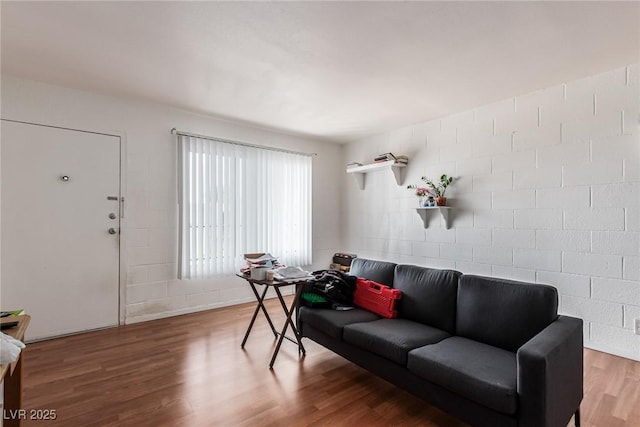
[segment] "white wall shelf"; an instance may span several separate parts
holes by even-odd
[[[352,167],[347,167],[346,172],[353,175],[355,179],[359,189],[363,190],[365,186],[365,175],[370,172],[385,170],[391,170],[395,178],[397,185],[402,185],[404,178],[404,170],[407,165],[403,163],[398,163],[393,160],[383,162],[375,163]]]
[[[416,208],[417,212],[422,219],[424,224],[424,228],[428,228],[429,224],[429,219],[431,212],[435,211],[439,211],[442,220],[444,224],[446,229],[450,229],[450,215],[451,207],[445,206],[438,206],[434,207],[424,207]]]

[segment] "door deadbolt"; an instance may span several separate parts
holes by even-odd
[[[109,228],[108,231],[108,233],[112,235],[117,233],[117,230],[116,229],[112,227],[113,228]]]
[[[109,216],[108,214],[109,219],[116,219],[116,214],[114,213],[109,213]]]

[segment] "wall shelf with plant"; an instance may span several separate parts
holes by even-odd
[[[456,179],[443,173],[438,182],[432,180],[424,176],[420,178],[426,186],[410,185],[406,188],[415,190],[415,194],[418,198],[418,202],[419,206],[416,210],[422,219],[425,228],[428,228],[429,222],[429,217],[428,212],[434,210],[438,210],[445,225],[445,228],[450,229],[450,224],[449,213],[451,208],[445,205],[447,200],[445,196],[446,190]]]
[[[457,178],[451,177],[445,174],[442,174],[438,182],[432,180],[424,176],[420,179],[425,183],[426,187],[422,187],[415,185],[408,185],[406,189],[416,189],[415,194],[419,199],[420,206],[425,207],[434,206],[430,203],[433,198],[435,201],[435,206],[445,206],[447,200],[445,196],[446,190],[454,181]]]

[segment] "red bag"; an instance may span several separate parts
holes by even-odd
[[[356,288],[354,292],[354,304],[360,307],[386,318],[393,318],[397,317],[397,312],[395,309],[396,301],[401,298],[401,291],[381,284],[376,282],[361,278],[357,278],[356,283]]]

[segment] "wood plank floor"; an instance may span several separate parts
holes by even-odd
[[[22,425],[31,426],[306,426],[342,425],[459,427],[465,424],[359,368],[311,341],[305,339],[306,357],[299,359],[295,345],[285,341],[273,370],[267,368],[275,343],[264,318],[260,315],[244,351],[239,348],[253,308],[253,303],[104,330],[30,344],[24,358],[24,409],[56,409],[57,419],[53,421],[28,420]],[[640,363],[585,349],[585,396],[582,406],[583,426],[614,427],[640,426]],[[284,321],[275,300],[267,302],[277,327]]]

